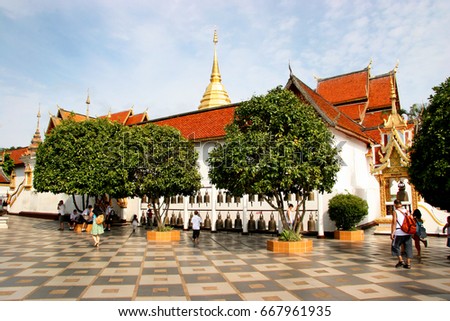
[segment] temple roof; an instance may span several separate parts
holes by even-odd
[[[106,115],[99,116],[98,118],[107,118],[113,121],[118,122],[124,125],[129,126],[135,125],[139,123],[144,122],[149,120],[147,112],[140,113],[138,114],[134,114],[133,109],[129,109],[115,113],[109,113]],[[47,134],[54,128],[61,123],[62,120],[66,120],[72,118],[73,120],[78,122],[85,121],[88,117],[85,115],[66,110],[59,107],[58,110],[58,114],[55,116],[51,116],[48,127],[46,132]],[[90,118],[94,117],[89,117]]]
[[[327,124],[337,130],[345,133],[367,143],[372,139],[363,132],[363,127],[351,119],[351,118],[334,106],[315,91],[313,90],[292,74],[286,86],[286,88],[292,91],[303,101],[313,106],[316,111]]]
[[[334,105],[363,100],[367,100],[368,96],[369,68],[366,68],[362,70],[350,73],[323,79],[318,79],[317,88],[317,93]]]
[[[391,108],[391,101],[390,97],[391,91],[391,85],[390,80],[392,75],[389,73],[387,74],[381,75],[370,79],[369,84],[369,99],[368,110],[371,110],[385,108]],[[396,81],[395,86],[396,88]]]
[[[20,147],[15,149],[5,150],[2,152],[7,153],[8,153],[13,161],[15,166],[24,164],[22,160],[21,161],[21,157],[28,153],[29,151],[28,147]]]
[[[199,141],[223,138],[225,135],[225,127],[233,121],[234,111],[237,105],[232,103],[231,105],[222,106],[200,110],[198,111],[152,120],[152,123],[159,125],[165,125],[173,127],[177,129],[181,132],[182,136],[190,140]]]

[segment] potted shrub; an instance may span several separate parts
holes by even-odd
[[[358,230],[356,226],[368,213],[368,205],[366,201],[356,195],[348,194],[338,194],[331,198],[328,205],[329,216],[332,221],[334,221],[337,229],[334,234],[334,238],[344,240],[355,241],[364,239],[364,233],[362,230]]]
[[[280,235],[277,239],[267,240],[267,250],[274,252],[287,253],[302,253],[310,251],[313,249],[313,243],[311,239],[303,239],[301,234],[289,229],[285,229]]]

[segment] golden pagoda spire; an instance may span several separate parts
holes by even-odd
[[[40,110],[40,104],[39,107],[37,117],[37,125],[35,133],[28,148],[30,154],[34,155],[36,152],[42,140],[40,133],[40,128],[39,130],[40,124],[40,119],[41,115]]]
[[[216,46],[218,42],[218,37],[215,29],[213,38],[214,48],[214,56],[211,76],[210,78],[210,82],[205,91],[198,109],[202,109],[207,108],[214,107],[231,103],[231,101],[225,88],[221,82],[221,75],[219,69],[218,61],[217,57]]]

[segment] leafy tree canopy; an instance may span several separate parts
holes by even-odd
[[[200,188],[200,176],[197,165],[197,154],[192,143],[182,137],[179,131],[171,127],[149,124],[130,128],[106,119],[93,119],[82,122],[68,120],[57,126],[39,147],[37,153],[37,160],[34,172],[34,187],[39,192],[65,193],[74,195],[109,196],[117,198],[148,195],[154,207],[155,213],[162,226],[164,221],[159,217],[160,198],[176,195],[190,195]]]
[[[125,140],[128,153],[129,163],[131,165],[130,172],[131,178],[134,183],[134,193],[138,196],[148,196],[157,199],[161,197],[168,197],[176,195],[191,195],[200,188],[200,175],[197,164],[198,154],[194,148],[193,143],[182,137],[179,131],[172,127],[166,126],[160,126],[152,124],[145,124],[147,125],[132,127],[128,133]]]
[[[133,127],[128,131],[124,141],[128,159],[130,180],[133,184],[134,194],[141,197],[145,195],[149,197],[151,203],[160,229],[164,228],[164,221],[163,216],[167,215],[167,211],[169,206],[168,197],[176,195],[192,195],[201,188],[201,177],[199,172],[197,163],[198,155],[194,148],[193,143],[182,137],[179,131],[172,127],[166,126],[160,126],[152,124]],[[162,197],[163,201],[159,202]]]
[[[11,175],[12,172],[14,168],[14,162],[11,158],[10,154],[6,153],[5,153],[1,166],[2,166],[4,173],[8,175],[8,176]]]
[[[91,119],[83,122],[76,122],[72,120],[64,121],[53,130],[39,147],[37,153],[37,159],[34,174],[34,188],[39,192],[65,193],[69,194],[99,196],[106,194],[116,197],[123,197],[129,195],[132,191],[132,185],[128,180],[127,159],[123,157],[123,134],[127,128],[120,124],[106,119]]]
[[[448,119],[450,119],[450,78],[447,78],[445,82],[433,88],[434,95],[430,95],[428,107],[423,110],[419,129],[415,134],[410,154],[411,158],[411,164],[409,168],[409,174],[411,181],[419,192],[429,204],[450,211],[450,132],[448,124]]]
[[[337,156],[338,151],[333,145],[333,136],[311,106],[303,103],[290,91],[278,87],[269,91],[267,95],[255,96],[247,102],[243,102],[235,111],[234,121],[226,129],[225,144],[216,146],[210,154],[208,161],[210,166],[209,175],[212,183],[219,188],[226,189],[235,195],[252,194],[263,194],[270,205],[279,212],[285,229],[289,229],[284,217],[284,196],[292,192],[307,196],[313,189],[321,192],[330,191],[334,185],[339,167]],[[272,203],[272,197],[276,198],[276,203]],[[307,199],[303,196],[303,202]]]

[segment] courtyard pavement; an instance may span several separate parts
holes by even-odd
[[[396,259],[391,256],[389,236],[366,233],[364,242],[353,243],[329,239],[313,239],[313,252],[299,255],[276,254],[266,250],[266,240],[273,236],[260,234],[244,235],[233,233],[212,233],[202,230],[199,245],[195,247],[190,239],[191,231],[181,231],[181,241],[172,243],[155,243],[146,241],[146,229],[140,228],[133,234],[130,226],[117,227],[103,235],[100,248],[93,248],[90,234],[68,231],[58,231],[59,223],[55,221],[9,215],[8,229],[0,229],[0,301],[23,300],[117,300],[132,301],[137,300],[182,301],[187,300],[278,301],[365,301],[376,300],[429,301],[450,300],[450,260],[446,260],[450,252],[444,237],[430,237],[429,247],[423,250],[422,263],[415,256],[411,270],[395,269]]]

